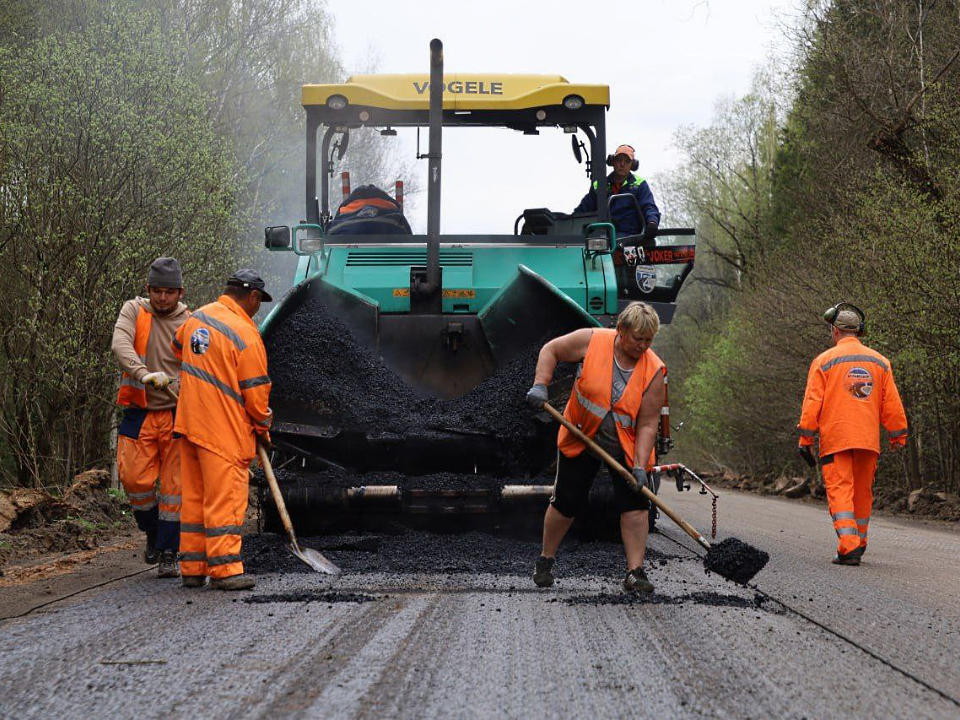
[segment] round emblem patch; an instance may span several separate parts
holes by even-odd
[[[357,217],[368,218],[376,217],[378,213],[377,208],[370,206],[366,206],[357,213]]]
[[[652,293],[656,286],[656,271],[654,267],[649,265],[637,265],[635,272],[635,276],[637,285],[641,292],[647,294]]]
[[[197,355],[202,355],[209,349],[210,343],[210,333],[206,328],[200,327],[191,334],[190,341],[190,346],[193,353]]]
[[[845,375],[845,387],[852,396],[858,399],[866,399],[871,395],[873,388],[873,379],[870,373],[866,369],[859,367],[854,367]]]

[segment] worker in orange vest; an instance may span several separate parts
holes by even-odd
[[[660,414],[665,395],[665,365],[650,347],[659,329],[659,317],[651,306],[642,302],[631,302],[619,315],[615,329],[580,329],[552,340],[540,350],[533,387],[527,392],[527,402],[539,410],[548,399],[548,388],[558,362],[582,363],[563,415],[614,457],[622,457],[639,483],[656,493],[659,479],[648,471],[655,465],[655,445]],[[533,579],[539,587],[550,587],[554,581],[553,568],[558,547],[579,512],[586,508],[590,489],[602,461],[588,450],[585,444],[562,426],[558,438],[557,471],[553,494],[544,519],[542,552],[535,564]],[[642,568],[648,531],[649,502],[643,495],[632,490],[619,474],[611,472],[615,501],[620,511],[620,528],[626,556],[628,571],[623,584],[627,591],[650,593],[654,588]]]
[[[202,587],[209,575],[212,589],[239,590],[253,588],[255,581],[244,574],[241,559],[241,533],[248,502],[248,470],[259,440],[269,442],[268,430],[273,416],[269,404],[271,382],[267,372],[266,352],[257,327],[252,318],[260,308],[261,300],[272,301],[258,272],[243,268],[230,277],[219,299],[198,309],[178,331],[172,344],[182,361],[180,398],[175,430],[182,435],[181,466],[183,493],[180,560],[183,587]]]
[[[831,327],[833,347],[818,356],[810,366],[798,430],[800,454],[810,466],[817,464],[811,448],[819,433],[819,457],[831,515],[838,538],[837,552],[832,562],[843,565],[859,565],[867,546],[867,534],[873,499],[872,489],[880,448],[879,425],[887,430],[892,448],[896,449],[906,445],[908,430],[907,419],[893,376],[891,363],[883,356],[860,342],[865,324],[863,311],[849,303],[839,303],[825,312],[824,319]]]
[[[169,345],[176,331],[188,319],[189,311],[181,300],[184,294],[181,268],[176,258],[160,257],[151,264],[147,280],[147,298],[140,297],[124,302],[113,331],[112,350],[123,372],[117,402],[124,408],[122,420],[118,428],[117,453],[118,476],[132,505],[137,526],[146,534],[145,562],[158,564],[159,577],[177,577],[181,496],[180,481],[179,442],[174,435],[175,396],[165,390],[169,388],[176,392],[180,363]]]

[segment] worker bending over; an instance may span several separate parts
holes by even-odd
[[[660,220],[660,213],[648,184],[645,179],[635,176],[631,171],[637,170],[639,166],[633,146],[620,144],[613,155],[608,156],[606,162],[614,170],[607,176],[608,190],[608,198],[617,194],[628,194],[634,196],[637,202],[624,197],[614,199],[610,204],[610,216],[619,236],[626,236],[643,234],[645,239],[653,239],[656,235]],[[597,212],[597,180],[575,208],[574,212]]]
[[[175,258],[161,257],[153,262],[148,273],[145,298],[138,297],[123,304],[114,328],[112,350],[123,372],[117,402],[124,407],[122,420],[118,428],[117,453],[118,476],[132,505],[138,528],[146,534],[145,561],[150,564],[159,562],[158,573],[159,577],[178,577],[177,565],[181,501],[179,443],[174,434],[176,399],[167,389],[176,390],[181,363],[169,345],[175,332],[188,319],[189,311],[181,301],[184,294],[181,267]]]
[[[241,533],[248,502],[248,468],[255,454],[258,437],[269,443],[268,429],[273,418],[269,406],[270,382],[264,345],[253,319],[263,300],[272,300],[255,270],[241,269],[231,276],[217,301],[199,308],[177,332],[172,344],[182,359],[182,386],[175,430],[183,436],[181,455],[183,498],[180,555],[183,587],[202,587],[209,575],[212,589],[239,590],[253,588],[255,580],[244,575],[241,559]]]
[[[819,355],[810,366],[799,425],[801,454],[811,467],[816,464],[811,448],[815,438],[819,433],[819,457],[831,515],[838,538],[837,553],[832,562],[844,565],[859,565],[867,546],[867,534],[872,506],[872,487],[880,450],[879,425],[886,427],[891,445],[895,449],[905,445],[908,431],[906,415],[893,377],[891,364],[884,356],[861,343],[859,337],[864,331],[864,313],[850,303],[839,303],[824,313],[824,320],[831,325],[833,347]]]
[[[659,317],[651,306],[642,302],[632,302],[618,316],[616,329],[580,329],[550,341],[540,350],[534,384],[527,394],[527,400],[534,408],[541,409],[548,398],[547,389],[559,361],[582,363],[563,415],[614,457],[622,456],[639,484],[656,493],[658,478],[647,472],[654,466],[654,450],[660,413],[664,400],[664,362],[649,348],[659,329]],[[558,438],[557,471],[553,494],[544,519],[542,554],[536,561],[533,579],[539,587],[548,587],[554,583],[553,567],[558,546],[579,512],[587,507],[590,488],[602,461],[588,450],[585,444],[562,426]],[[649,500],[633,490],[619,474],[611,472],[615,501],[620,512],[620,528],[626,555],[628,572],[623,584],[627,591],[652,592],[653,586],[642,569],[648,530]]]

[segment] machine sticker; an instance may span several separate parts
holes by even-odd
[[[859,367],[855,367],[848,372],[845,377],[844,383],[847,390],[852,396],[858,399],[865,400],[871,395],[873,388],[873,379],[870,373],[866,369]]]
[[[467,299],[475,299],[476,295],[476,291],[472,289],[443,289],[442,298]],[[392,297],[410,297],[410,292],[409,288],[395,288],[392,292]]]
[[[635,276],[637,285],[641,292],[647,294],[652,293],[656,286],[656,271],[652,266],[647,265],[636,266]]]
[[[197,355],[202,355],[209,349],[210,343],[210,333],[206,328],[200,327],[191,334],[190,342],[191,351]]]
[[[693,261],[695,258],[695,246],[691,245],[685,246],[672,246],[652,248],[647,250],[647,255],[648,261],[652,264],[674,264]]]
[[[628,246],[623,248],[624,260],[628,265],[633,266],[645,262],[645,254],[643,248],[635,246]]]

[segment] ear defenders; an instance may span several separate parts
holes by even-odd
[[[631,171],[637,171],[639,167],[639,161],[634,157],[631,163]],[[606,165],[613,167],[615,155],[608,155],[606,159]],[[635,149],[630,145],[625,145],[628,147],[635,152]]]
[[[822,319],[829,324],[835,326],[835,322],[840,311],[847,309],[853,311],[858,317],[860,321],[856,331],[858,336],[862,335],[865,330],[865,314],[861,309],[851,303],[843,302],[839,302],[825,312]]]

